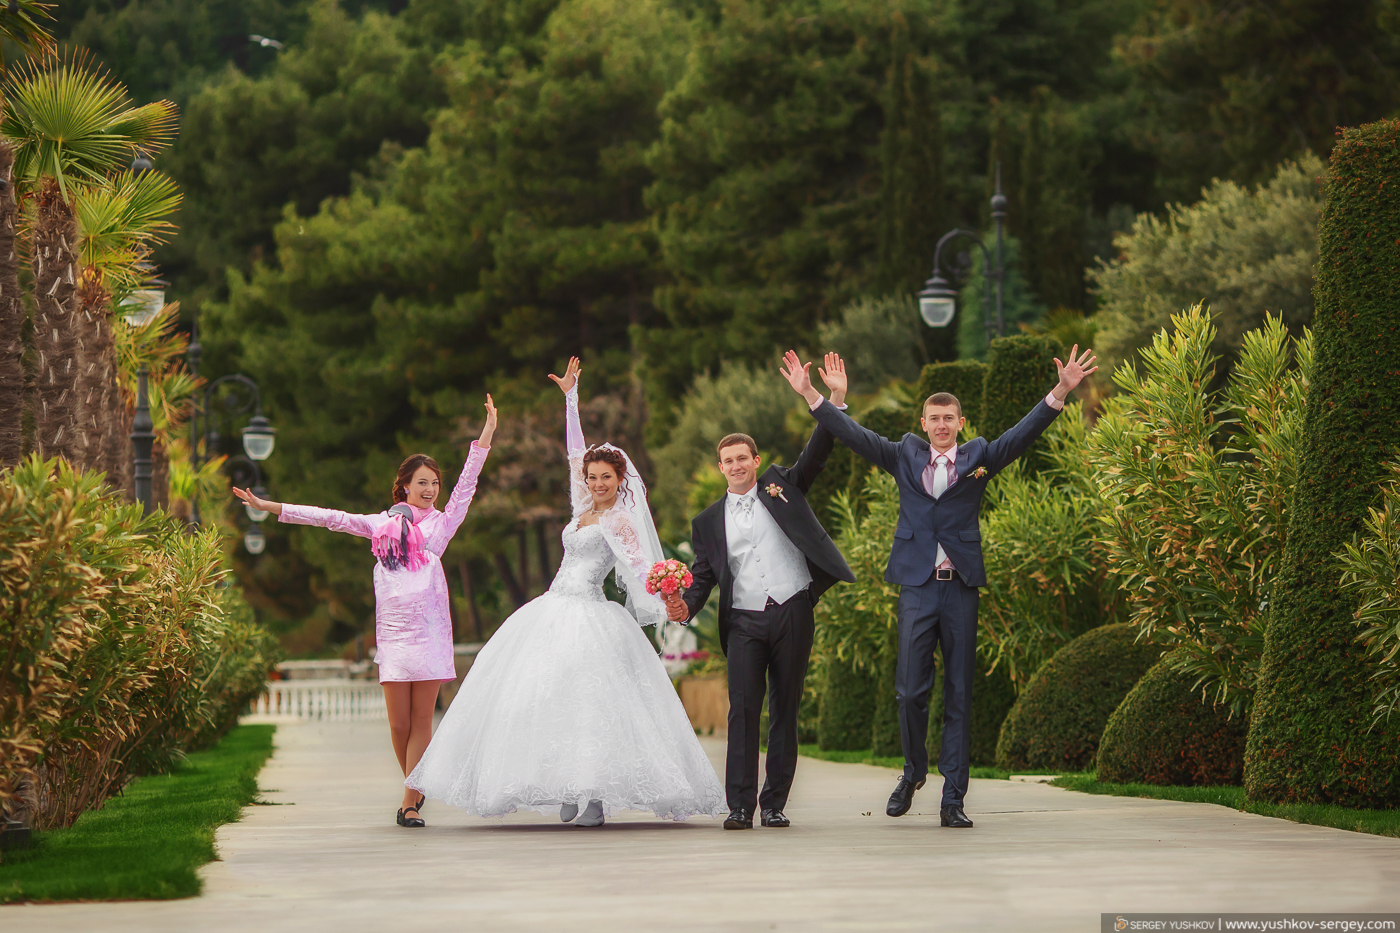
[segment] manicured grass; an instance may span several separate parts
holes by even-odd
[[[799,745],[799,755],[816,759],[844,763],[855,763],[903,770],[905,760],[901,757],[874,756],[869,750],[846,751],[823,750],[816,743]],[[989,767],[972,767],[970,771],[970,777],[982,779],[1007,779],[1011,772]]]
[[[196,869],[215,858],[214,837],[217,826],[238,819],[242,807],[256,799],[256,776],[272,749],[273,725],[238,726],[211,750],[193,754],[172,774],[141,778],[99,810],[86,813],[70,828],[36,834],[36,844],[28,850],[5,852],[0,867],[0,903],[27,901],[164,899],[198,895],[201,886]]]
[[[1387,836],[1400,837],[1400,810],[1359,810],[1334,805],[1312,804],[1270,804],[1247,800],[1242,787],[1182,787],[1139,784],[1115,784],[1098,782],[1094,775],[1064,775],[1052,783],[1056,786],[1086,793],[1216,804],[1237,810],[1301,823]]]

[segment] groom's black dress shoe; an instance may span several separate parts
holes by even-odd
[[[725,830],[732,830],[751,829],[753,825],[752,814],[747,810],[740,808],[734,808],[724,822],[723,825]]]
[[[766,809],[761,812],[761,824],[764,827],[779,828],[786,828],[790,826],[790,821],[780,809]]]
[[[909,781],[906,777],[901,776],[894,791],[889,798],[886,811],[889,817],[898,817],[907,813],[911,806],[914,792],[924,786],[926,782],[922,780],[916,783]]]
[[[970,828],[975,825],[966,815],[960,804],[941,806],[941,823],[942,827],[961,828]]]

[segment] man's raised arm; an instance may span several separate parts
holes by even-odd
[[[803,396],[817,421],[858,455],[889,472],[893,472],[898,461],[898,445],[861,426],[834,405],[828,403],[811,383],[809,371],[811,363],[803,364],[791,349],[785,355],[780,372],[798,394]],[[844,377],[844,365],[840,371]]]

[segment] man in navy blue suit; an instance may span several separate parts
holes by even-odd
[[[965,423],[959,401],[949,393],[935,393],[924,402],[921,423],[928,441],[911,433],[896,442],[874,434],[824,399],[812,386],[808,369],[791,350],[785,355],[783,375],[807,401],[816,420],[853,451],[895,477],[900,495],[900,510],[885,581],[900,585],[896,687],[905,769],[887,805],[887,814],[895,818],[908,812],[915,791],[924,785],[929,764],[926,743],[929,695],[935,676],[934,647],[940,645],[944,659],[944,725],[938,766],[945,779],[940,813],[942,826],[972,828],[963,806],[968,785],[970,748],[969,721],[976,649],[978,588],[986,584],[978,520],[982,497],[989,480],[1023,453],[1056,418],[1069,392],[1098,367],[1090,349],[1080,355],[1076,344],[1066,364],[1056,359],[1059,382],[1020,422],[991,443],[980,437],[959,445],[956,437]],[[819,371],[828,386],[845,384],[844,363],[830,354],[826,362],[840,372]]]

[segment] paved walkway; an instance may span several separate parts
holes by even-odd
[[[1089,796],[1039,785],[974,780],[967,809],[978,825],[971,832],[940,829],[933,787],[919,794],[913,813],[895,821],[882,813],[895,771],[802,759],[790,807],[793,829],[726,832],[707,818],[676,825],[636,813],[588,831],[528,813],[484,822],[431,801],[424,810],[429,829],[409,832],[394,825],[394,772],[383,723],[282,725],[276,753],[259,779],[267,800],[283,805],[253,807],[217,835],[222,860],[205,867],[205,895],[184,901],[8,907],[0,909],[0,924],[6,930],[108,931],[330,931],[336,933],[419,931],[521,931],[629,933],[633,931],[1097,930],[1102,911],[1400,911],[1400,840],[1288,823],[1208,805]],[[713,762],[722,760],[722,742],[706,743]]]

